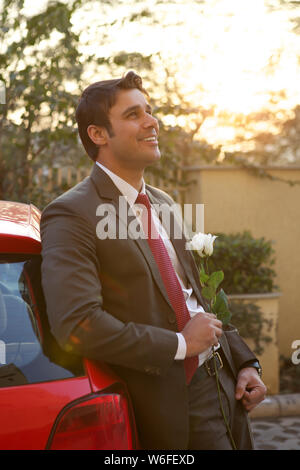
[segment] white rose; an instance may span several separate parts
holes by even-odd
[[[195,234],[192,239],[189,243],[189,249],[196,251],[197,251],[200,257],[209,256],[211,256],[213,252],[213,245],[214,241],[217,237],[210,234],[204,234],[200,232],[196,234]]]
[[[204,246],[205,241],[204,240],[205,234],[204,234],[200,232],[196,234],[195,234],[192,239],[189,243],[189,249],[192,250],[197,251],[200,256],[203,256],[203,252]]]
[[[208,235],[205,235],[205,246],[204,250],[207,256],[211,256],[213,252],[213,245],[214,241],[217,237],[210,234],[206,234]]]

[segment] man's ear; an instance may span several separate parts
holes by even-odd
[[[93,143],[94,143],[98,146],[102,146],[106,144],[107,143],[108,133],[105,127],[95,126],[97,125],[89,125],[87,129],[87,132],[89,136]]]

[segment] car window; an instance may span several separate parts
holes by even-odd
[[[1,255],[0,260],[0,386],[14,385],[64,379],[84,374],[81,359],[67,354],[60,348],[51,334],[45,310],[40,281],[40,257],[34,256],[30,257],[6,256]]]

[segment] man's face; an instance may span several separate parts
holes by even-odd
[[[109,117],[114,135],[108,137],[107,148],[110,158],[122,165],[128,168],[143,169],[150,164],[160,159],[160,153],[158,145],[158,133],[159,131],[157,119],[152,116],[151,112],[151,108],[142,92],[137,89],[132,89],[128,90],[120,90],[118,93],[116,103],[110,110]]]

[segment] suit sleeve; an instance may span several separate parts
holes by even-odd
[[[42,284],[47,307],[47,313],[52,332],[61,346],[68,351],[85,357],[135,369],[141,371],[146,371],[153,367],[158,368],[163,373],[173,365],[178,343],[178,339],[175,332],[153,326],[131,322],[124,323],[102,308],[101,285],[99,278],[100,267],[96,252],[95,235],[91,225],[81,216],[71,211],[61,203],[56,202],[49,205],[42,214],[41,223],[42,253]]]
[[[235,327],[231,325],[232,328],[227,330],[225,329],[224,333],[228,342],[232,358],[237,372],[243,367],[243,365],[250,361],[258,360],[254,354],[245,342],[241,337]]]

